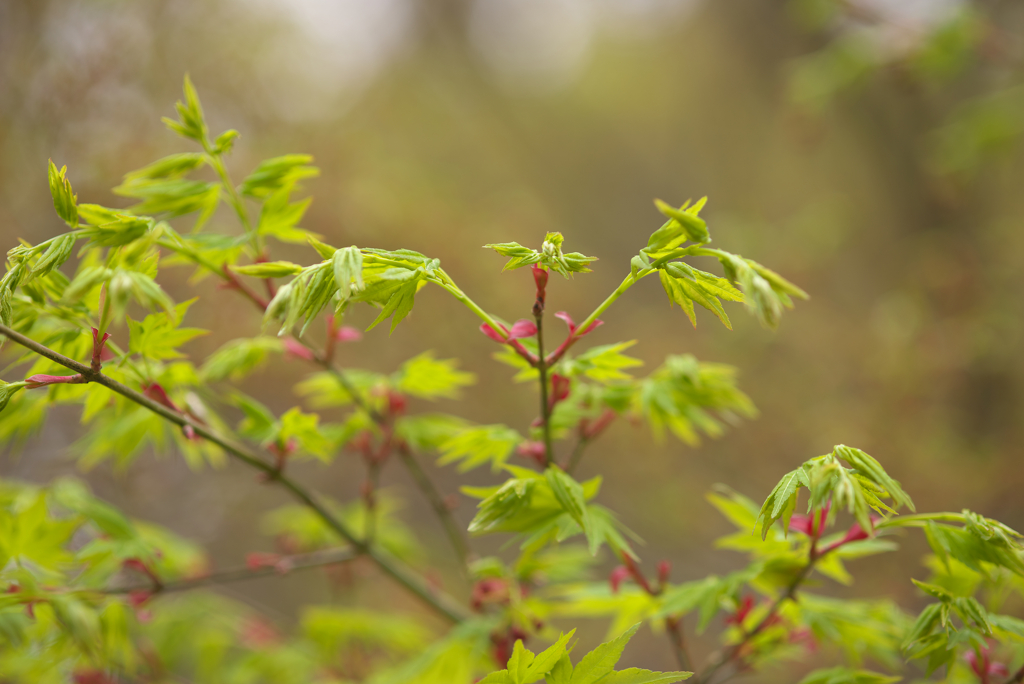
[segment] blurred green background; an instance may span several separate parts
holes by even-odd
[[[737,311],[731,333],[703,310],[695,331],[652,279],[630,291],[587,342],[642,341],[631,351],[653,369],[667,353],[693,352],[702,360],[733,364],[762,415],[695,450],[670,439],[658,445],[644,427],[619,424],[585,457],[581,475],[606,474],[602,500],[645,538],[645,568],[666,557],[678,582],[734,568],[742,559],[710,548],[728,527],[702,497],[717,482],[760,500],[786,470],[843,442],[876,456],[925,510],[973,510],[1024,528],[1022,445],[1024,441],[1024,160],[1015,141],[1024,129],[1022,69],[1023,4],[1009,1],[553,0],[3,0],[0,11],[0,233],[9,248],[20,236],[34,243],[62,230],[47,193],[45,161],[66,164],[81,201],[124,207],[109,191],[125,173],[184,146],[158,122],[179,96],[183,73],[191,73],[215,133],[232,126],[243,134],[231,159],[238,180],[263,158],[291,152],[312,153],[323,174],[304,186],[316,198],[303,225],[332,244],[414,249],[435,257],[476,302],[510,320],[529,315],[533,284],[526,270],[501,274],[502,259],[479,248],[483,243],[514,240],[537,247],[546,231],[562,231],[567,249],[599,257],[594,273],[550,285],[549,308],[583,317],[620,282],[633,256],[661,221],[651,199],[675,203],[709,194],[706,216],[716,244],[776,269],[812,294],[771,333]],[[102,466],[87,476],[96,490],[135,515],[159,522],[208,546],[213,565],[237,565],[248,551],[273,548],[258,528],[262,512],[286,500],[238,467],[197,474],[167,455],[143,458],[121,473]],[[347,364],[386,372],[425,348],[460,360],[481,379],[452,410],[478,421],[525,428],[536,414],[536,397],[490,357],[497,347],[477,331],[477,319],[439,290],[425,290],[409,320],[388,337],[385,325],[344,349]],[[80,434],[76,415],[56,413],[41,434],[0,462],[0,476],[42,481],[75,469],[69,447]],[[197,360],[230,338],[259,332],[259,315],[204,280],[188,323],[214,331],[191,346]],[[287,624],[300,606],[336,592],[323,576],[310,573],[234,585],[224,590]],[[446,585],[463,592],[446,556],[442,532],[399,469],[389,468],[383,482],[409,501],[402,516],[416,527]],[[911,547],[860,572],[848,593],[889,595],[912,607],[916,594],[896,565],[918,570],[922,547]],[[336,498],[357,497],[363,469],[354,455],[330,466],[306,465],[303,475]],[[285,388],[309,369],[292,360],[276,362],[246,387],[276,410],[295,403]],[[655,669],[671,668],[669,648],[649,635],[629,649],[627,661]],[[415,604],[384,581],[359,584],[360,602]],[[185,268],[161,274],[176,300],[192,297]],[[308,248],[288,247],[273,256],[309,264],[315,256]],[[447,494],[464,481],[448,468],[433,473]],[[364,326],[373,318],[368,308],[349,317]],[[464,498],[456,514],[468,522],[472,501]],[[473,473],[472,482],[494,482],[490,473]]]

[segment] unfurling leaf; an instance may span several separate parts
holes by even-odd
[[[72,187],[66,176],[66,166],[58,170],[51,159],[48,164],[48,173],[50,190],[57,215],[71,227],[75,229],[78,225],[77,197],[73,192]]]
[[[233,266],[232,270],[242,275],[260,278],[279,278],[300,273],[304,269],[300,265],[285,261],[279,261],[275,262],[263,262],[241,266]]]

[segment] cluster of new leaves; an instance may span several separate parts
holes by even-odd
[[[505,664],[482,681],[515,684],[667,684],[687,678],[694,667],[684,640],[687,618],[702,632],[721,619],[723,648],[696,677],[700,683],[802,655],[815,645],[836,645],[847,664],[810,673],[804,684],[884,684],[894,678],[862,667],[866,661],[897,673],[906,658],[985,682],[1024,656],[1009,641],[1024,637],[1023,622],[1001,612],[1024,572],[1019,534],[974,513],[897,516],[912,500],[872,456],[843,445],[784,476],[761,507],[726,489],[709,498],[740,529],[718,545],[749,555],[747,566],[726,575],[675,583],[665,562],[651,581],[641,569],[636,536],[599,500],[601,477],[580,481],[572,474],[588,447],[622,416],[691,445],[756,412],[730,367],[672,354],[646,376],[633,375],[643,362],[627,354],[634,341],[576,347],[613,303],[641,279],[656,272],[668,296],[695,322],[695,302],[731,327],[725,303],[741,302],[768,328],[805,292],[754,261],[712,247],[701,201],[676,208],[657,202],[668,221],[652,234],[620,286],[578,326],[566,311],[554,314],[569,328],[557,348],[543,348],[547,275],[585,273],[595,258],[563,251],[563,236],[549,232],[538,251],[512,242],[486,246],[509,258],[506,270],[530,266],[537,290],[531,320],[508,323],[474,303],[434,259],[408,249],[335,248],[300,226],[310,199],[293,200],[301,182],[318,174],[305,154],[264,160],[236,186],[224,161],[238,134],[230,130],[211,140],[195,88],[186,80],[184,98],[168,127],[200,148],[167,157],[126,175],[116,192],[134,203],[120,210],[78,202],[65,170],[48,165],[54,209],[70,230],[40,244],[11,248],[0,288],[0,337],[18,342],[6,349],[25,379],[0,383],[0,444],[18,444],[40,428],[51,406],[78,406],[86,430],[74,449],[86,468],[109,459],[122,468],[147,449],[177,451],[196,469],[236,458],[297,499],[265,515],[262,529],[275,539],[279,553],[253,554],[246,570],[208,576],[201,553],[168,533],[130,520],[68,481],[43,489],[7,484],[0,488],[0,635],[9,650],[0,661],[0,678],[16,682],[80,681],[339,682],[466,684]],[[503,347],[495,356],[540,394],[538,418],[523,428],[415,410],[417,403],[457,399],[477,378],[454,361],[424,351],[389,373],[339,366],[339,345],[359,340],[362,333],[342,323],[352,304],[366,304],[378,311],[367,332],[390,318],[392,331],[412,313],[418,292],[429,284],[450,294],[482,321],[481,331]],[[174,601],[162,594],[252,576],[323,565],[331,582],[358,582],[361,573],[336,571],[359,557],[456,625],[442,635],[419,621],[360,604],[307,608],[294,635],[286,636],[254,612],[207,594]],[[890,601],[837,600],[802,590],[812,574],[850,583],[846,562],[894,549],[888,535],[905,526],[923,529],[932,548],[931,576],[917,586],[934,600],[915,620]],[[262,317],[262,334],[225,340],[204,360],[191,360],[192,341],[209,332],[187,324],[197,300],[174,302],[160,284],[161,268],[195,266],[194,278],[214,277]],[[399,495],[380,486],[381,472],[401,463],[439,518],[467,579],[465,606],[423,576],[431,552],[403,522]],[[463,472],[486,464],[506,476],[504,483],[461,490],[479,504],[465,531],[420,462],[426,454]],[[356,497],[342,501],[311,491],[289,476],[294,460],[332,461],[344,454],[358,459],[367,474]],[[680,667],[678,673],[614,668],[640,623],[669,636]],[[299,400],[282,411],[241,388],[271,361],[285,357],[309,365],[292,387]],[[572,664],[572,633],[558,631],[565,619],[610,617],[609,640]],[[476,558],[462,535],[510,534],[518,553]],[[308,245],[312,265],[270,259],[273,240]],[[621,563],[606,582],[590,581],[594,570],[607,555]],[[722,276],[696,269],[689,258],[718,259]],[[236,214],[238,229],[224,229],[218,209],[224,203]],[[536,655],[524,645],[533,639],[554,644]],[[810,493],[806,514],[796,513],[801,487]],[[848,529],[829,531],[848,516]]]
[[[686,672],[654,672],[637,668],[614,670],[628,642],[641,625],[637,624],[618,637],[596,648],[582,657],[574,668],[572,662],[569,644],[575,630],[561,635],[553,645],[539,654],[535,654],[524,647],[521,640],[516,642],[506,669],[492,673],[480,681],[480,684],[531,684],[543,678],[549,684],[672,684],[688,678],[693,674]]]

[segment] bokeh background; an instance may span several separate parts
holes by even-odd
[[[501,274],[502,260],[479,246],[501,240],[538,245],[546,231],[563,231],[569,250],[597,256],[596,272],[550,286],[549,308],[584,316],[619,283],[632,257],[661,220],[651,201],[711,197],[705,212],[716,244],[774,268],[812,294],[771,333],[737,310],[732,333],[702,310],[695,331],[652,279],[631,290],[588,341],[642,340],[632,351],[651,369],[668,353],[692,352],[703,360],[733,364],[762,415],[697,448],[654,440],[644,427],[619,424],[586,456],[581,474],[605,473],[602,500],[644,537],[646,566],[670,558],[678,582],[737,567],[741,559],[711,546],[728,528],[702,496],[717,482],[760,500],[785,470],[842,442],[878,457],[924,510],[971,509],[1024,528],[1024,354],[1024,160],[1016,140],[1024,130],[1024,4],[1007,0],[259,0],[3,0],[0,4],[0,237],[36,242],[61,229],[48,196],[44,162],[66,163],[80,200],[123,207],[109,191],[125,173],[186,146],[161,125],[190,72],[214,130],[240,130],[231,170],[239,179],[262,158],[292,152],[312,153],[323,174],[304,185],[315,200],[304,224],[331,244],[410,248],[440,258],[447,271],[484,307],[512,320],[529,314],[533,286],[527,271]],[[258,526],[263,512],[286,501],[239,467],[196,474],[173,455],[146,455],[121,472],[102,465],[86,475],[95,490],[131,512],[203,542],[215,566],[238,565],[246,552],[273,548]],[[494,344],[476,331],[477,320],[442,292],[426,290],[409,320],[389,337],[383,326],[345,349],[347,363],[386,372],[425,348],[455,358],[481,378],[457,409],[473,420],[526,427],[537,411],[529,388],[510,385],[511,371],[491,360]],[[72,445],[80,434],[76,414],[55,413],[42,432],[0,460],[0,476],[42,481],[76,470]],[[286,627],[305,603],[327,600],[334,590],[326,578],[310,573],[234,585],[223,590],[263,610]],[[231,337],[257,333],[259,318],[231,295],[203,282],[189,323],[213,331],[190,347],[198,360]],[[913,608],[919,599],[898,565],[918,572],[921,545],[910,539],[904,551],[860,568],[854,587],[827,591],[890,596]],[[444,583],[464,593],[446,556],[442,533],[399,469],[391,467],[383,483],[409,500],[402,516],[415,527]],[[278,410],[295,402],[287,387],[309,369],[282,359],[245,386]],[[357,497],[362,471],[354,457],[306,469],[302,475],[339,499]],[[389,584],[369,579],[340,601],[417,606]],[[630,664],[671,670],[670,650],[648,634],[626,654]],[[185,271],[164,271],[177,299],[191,297]],[[450,469],[432,472],[447,494],[462,482]],[[312,251],[288,246],[274,256],[309,263]],[[465,498],[456,514],[468,522],[472,502]],[[472,482],[493,482],[490,473],[472,474]],[[351,317],[368,324],[369,309]]]

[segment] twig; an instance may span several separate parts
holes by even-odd
[[[582,458],[584,451],[590,440],[584,436],[580,436],[564,469],[567,474],[572,474]]]
[[[311,492],[277,470],[275,466],[243,445],[220,435],[204,425],[155,401],[101,373],[97,373],[87,366],[64,356],[4,325],[0,325],[0,334],[43,357],[83,375],[88,381],[97,383],[152,411],[166,420],[182,427],[188,427],[196,434],[225,450],[230,455],[266,475],[269,482],[275,482],[290,492],[294,497],[314,511],[326,524],[359,553],[367,556],[384,572],[452,622],[461,622],[466,616],[464,609],[449,596],[434,591],[417,575],[378,547],[368,547],[349,527],[326,508]]]
[[[461,560],[464,568],[469,555],[469,548],[461,530],[445,501],[415,457],[408,445],[403,442],[398,445],[397,453],[415,482],[430,504],[441,521],[451,544]]]
[[[344,548],[283,557],[273,564],[255,568],[246,566],[198,577],[169,582],[163,582],[157,586],[151,583],[132,585],[107,589],[103,593],[115,595],[143,591],[158,594],[186,591],[199,588],[252,579],[256,579],[273,575],[280,576],[291,572],[338,564],[354,560],[359,555],[354,549]]]
[[[439,516],[461,560],[464,564],[468,556],[468,548],[455,522],[436,489],[410,453],[407,458],[403,456],[402,461],[421,490]],[[314,361],[326,370],[333,374],[358,409],[363,411],[377,424],[383,426],[387,419],[369,405],[342,369],[333,365],[333,341],[329,340],[329,344],[323,352],[319,352],[299,336],[294,338],[312,353]],[[161,244],[189,257],[223,279],[245,296],[261,311],[265,310],[267,305],[262,299],[243,284],[236,274],[226,269],[221,270],[191,253],[168,241]],[[470,301],[463,293],[462,296],[466,301]],[[333,335],[333,331],[329,329],[329,334]],[[414,467],[418,472],[413,472]]]
[[[692,667],[692,661],[687,648],[681,618],[670,617],[666,619],[666,628],[671,638],[671,642],[676,659],[681,670],[686,671],[691,671]]]
[[[751,640],[771,623],[783,603],[794,598],[796,591],[809,574],[816,562],[820,557],[812,544],[810,555],[807,563],[790,583],[784,593],[773,602],[765,616],[750,630],[745,632],[741,640],[725,651],[694,680],[694,684],[707,684],[712,676],[722,667],[735,660],[742,650]]]
[[[553,459],[553,450],[550,423],[551,409],[548,398],[548,364],[544,356],[543,333],[543,311],[535,308],[534,312],[537,330],[536,337],[538,349],[537,356],[537,367],[539,374],[543,439],[545,447],[545,465],[551,464]]]

